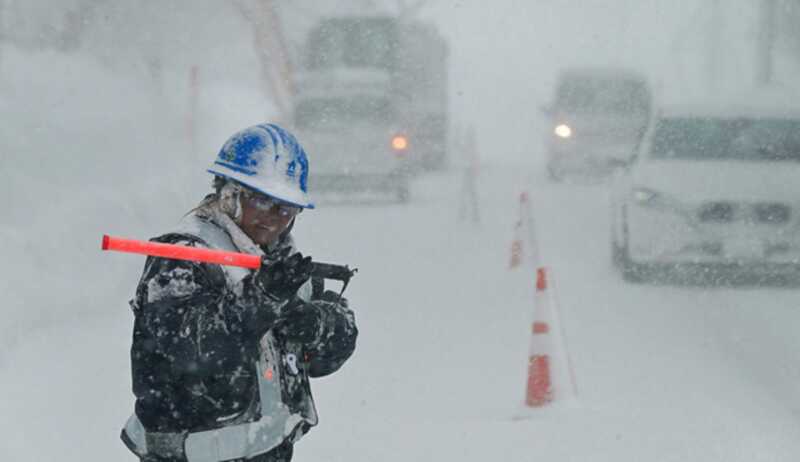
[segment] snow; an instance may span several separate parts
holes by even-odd
[[[356,312],[360,333],[356,354],[338,373],[312,382],[321,424],[296,446],[295,460],[404,462],[414,460],[708,461],[795,461],[800,450],[800,342],[796,333],[800,293],[796,288],[635,285],[623,283],[610,264],[607,188],[603,185],[551,184],[544,177],[532,110],[549,96],[543,83],[522,94],[510,90],[552,80],[557,64],[570,64],[576,56],[560,58],[560,50],[588,47],[593,54],[605,40],[584,19],[560,21],[557,14],[573,17],[583,5],[542,15],[525,10],[516,18],[532,27],[510,28],[512,1],[482,16],[467,2],[452,11],[449,2],[437,2],[431,11],[451,18],[446,32],[472,40],[453,48],[455,108],[461,123],[478,116],[482,163],[477,185],[482,223],[458,222],[462,171],[427,174],[415,180],[407,206],[368,201],[353,205],[320,200],[316,210],[301,214],[295,231],[300,250],[321,260],[360,268],[345,294]],[[146,238],[171,229],[211,189],[205,167],[229,134],[275,114],[260,92],[257,65],[234,73],[242,80],[203,80],[195,151],[190,150],[184,126],[188,105],[187,70],[166,70],[160,97],[143,74],[117,72],[90,55],[24,51],[3,45],[0,79],[0,109],[13,115],[0,124],[3,207],[0,217],[0,289],[4,295],[0,340],[0,459],[26,461],[136,460],[119,440],[119,431],[132,411],[129,354],[133,318],[128,305],[145,260],[140,257],[100,252],[101,234]],[[542,259],[550,268],[578,391],[577,402],[534,410],[523,408],[533,294],[533,269],[507,269],[519,192],[530,192]],[[530,36],[555,28],[579,39],[562,45]],[[652,62],[662,60],[656,47],[669,48],[662,39],[649,41],[641,52]],[[510,30],[502,47],[474,30]],[[666,31],[689,16],[671,11],[658,25]],[[539,72],[531,73],[530,63],[508,57],[544,55]],[[610,25],[616,12],[599,4],[588,6]],[[651,10],[655,2],[631,2],[630,18]],[[505,69],[492,86],[478,69]],[[683,42],[675,54],[703,55]],[[695,82],[688,71],[676,91]],[[620,61],[647,61],[622,51]],[[508,133],[535,133],[526,139],[508,138]],[[618,46],[627,38],[622,35],[611,37]],[[689,32],[704,29],[697,20]]]
[[[167,279],[166,283],[153,279],[148,282],[147,298],[147,302],[150,303],[169,297],[174,298],[185,296],[191,294],[197,290],[198,286],[191,277],[192,271],[184,268],[176,268],[168,273],[165,279]]]
[[[489,166],[480,173],[479,189],[485,222],[477,226],[456,222],[453,204],[458,201],[460,175],[444,174],[419,179],[412,204],[403,207],[326,205],[302,217],[296,229],[301,247],[319,259],[353,264],[361,269],[347,291],[361,330],[357,352],[341,371],[313,383],[322,424],[297,445],[296,460],[529,460],[540,457],[557,460],[748,460],[793,460],[800,447],[797,414],[800,395],[795,386],[799,377],[796,333],[798,292],[788,289],[633,286],[622,283],[609,265],[606,202],[601,186],[548,185],[532,166]],[[4,397],[0,427],[6,442],[0,453],[13,460],[132,460],[116,437],[131,408],[127,351],[132,318],[124,304],[136,279],[130,279],[110,303],[90,302],[85,315],[27,333],[25,340],[4,355],[0,392]],[[529,188],[534,205],[543,257],[551,266],[579,390],[579,406],[526,411],[522,408],[533,276],[525,270],[508,271],[506,267],[519,189]],[[100,254],[97,250],[93,266],[139,268],[139,263],[124,257]]]

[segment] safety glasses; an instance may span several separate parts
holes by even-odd
[[[247,190],[244,194],[247,199],[252,206],[260,211],[278,214],[280,217],[287,218],[292,218],[299,214],[303,209],[300,207],[268,197],[257,193],[252,193]]]

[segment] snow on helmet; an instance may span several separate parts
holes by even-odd
[[[307,180],[309,167],[306,153],[292,134],[286,130],[274,124],[259,124],[240,131],[231,136],[222,147],[214,164],[208,168],[208,172],[234,181],[271,197],[305,208],[313,209],[314,205],[308,197]]]

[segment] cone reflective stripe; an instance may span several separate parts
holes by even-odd
[[[536,288],[537,292],[543,291],[547,289],[547,277],[545,268],[538,268],[537,271]]]
[[[547,273],[546,268],[538,268],[536,274],[536,290],[535,294],[534,319],[531,329],[531,335],[529,351],[528,374],[525,404],[530,407],[538,407],[543,406],[552,401],[554,397],[552,374],[551,354],[553,347],[550,337],[549,310],[550,309],[546,292],[547,288]]]
[[[550,379],[550,361],[549,356],[543,355],[534,355],[529,358],[527,391],[526,400],[526,405],[530,407],[538,407],[543,406],[552,401],[552,385]]]

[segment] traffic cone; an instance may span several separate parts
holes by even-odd
[[[540,408],[556,401],[577,403],[577,388],[565,340],[559,319],[557,295],[550,279],[550,272],[548,268],[541,266],[533,211],[527,192],[522,192],[519,199],[520,203],[519,221],[516,223],[510,268],[520,265],[527,260],[529,266],[536,269],[533,321],[531,325],[525,399],[525,406],[530,409]]]
[[[532,252],[531,259],[535,264],[536,253],[537,253],[535,237],[533,230],[530,206],[528,199],[528,193],[524,190],[519,197],[519,204],[518,219],[515,224],[514,231],[514,235],[511,246],[511,256],[509,265],[509,269],[515,268],[521,265],[526,257],[525,252],[525,236],[526,226],[529,234],[528,238],[529,240],[527,244]]]
[[[517,267],[522,263],[524,254],[522,231],[523,223],[521,219],[515,224],[514,235],[511,246],[509,269],[513,269]]]
[[[534,219],[531,203],[527,191],[523,191],[520,195],[520,221],[522,221],[522,227],[526,232],[527,242],[526,247],[527,257],[532,268],[538,267],[539,263],[539,247],[536,232],[536,226]]]
[[[551,358],[553,351],[553,343],[550,337],[550,320],[551,316],[549,302],[547,295],[547,269],[538,267],[537,271],[534,316],[534,320],[532,324],[529,352],[527,386],[525,404],[530,407],[540,407],[552,402],[554,395]]]

